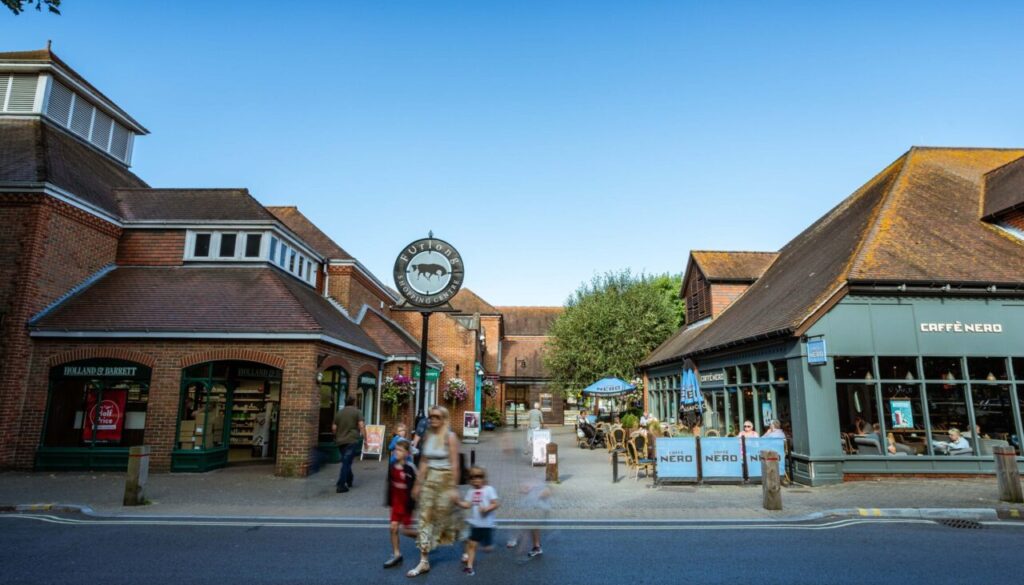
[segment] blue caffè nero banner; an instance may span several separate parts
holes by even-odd
[[[659,438],[656,442],[656,469],[658,480],[695,480],[699,477],[696,439],[692,437],[678,437],[676,438]]]
[[[752,480],[762,477],[762,466],[759,457],[760,451],[764,450],[773,451],[779,455],[779,460],[778,464],[780,477],[785,477],[785,439],[781,438],[748,438],[745,440],[748,478]]]
[[[737,437],[709,437],[701,439],[701,460],[702,476],[704,480],[714,480],[718,479],[731,480],[743,480],[743,467],[741,439]]]

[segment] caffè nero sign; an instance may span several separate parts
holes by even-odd
[[[919,323],[919,330],[924,333],[934,333],[938,332],[953,333],[1002,333],[1004,329],[1002,324],[998,323],[972,323],[956,321],[951,323]]]
[[[394,268],[394,280],[399,291],[409,304],[417,307],[428,308],[438,307],[450,301],[461,288],[464,280],[464,267],[462,258],[458,251],[448,243],[433,236],[410,243],[398,256]]]

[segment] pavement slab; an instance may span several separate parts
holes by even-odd
[[[619,465],[621,479],[613,484],[608,451],[577,449],[572,428],[554,428],[553,439],[559,446],[560,484],[551,484],[551,512],[532,507],[526,491],[544,482],[544,467],[532,467],[523,452],[525,431],[506,429],[483,434],[479,444],[462,446],[467,453],[474,450],[477,464],[483,466],[503,502],[499,519],[627,520],[780,519],[811,515],[834,509],[998,509],[1003,517],[1023,514],[1024,508],[999,502],[995,477],[956,479],[891,478],[850,482],[822,487],[791,486],[783,489],[784,510],[774,512],[761,509],[761,488],[757,485],[672,485],[656,487],[650,478],[627,479],[625,464]],[[340,465],[331,463],[309,478],[283,478],[274,476],[270,465],[237,466],[205,473],[171,473],[151,474],[146,488],[147,506],[123,507],[124,473],[56,472],[0,472],[0,506],[51,503],[80,505],[103,515],[217,516],[307,518],[383,518],[386,461],[358,460],[354,463],[355,487],[346,494],[336,494],[333,487]]]

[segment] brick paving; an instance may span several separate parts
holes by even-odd
[[[620,465],[620,481],[612,484],[610,460],[606,450],[578,450],[572,428],[555,428],[554,441],[559,444],[561,483],[551,486],[551,519],[713,519],[780,518],[842,508],[1006,508],[998,501],[994,477],[962,479],[892,479],[852,482],[816,488],[794,486],[783,489],[784,511],[772,513],[761,509],[761,487],[753,485],[682,485],[655,487],[650,479],[625,479],[626,465]],[[328,465],[307,479],[275,478],[271,465],[234,467],[202,474],[151,474],[146,494],[152,505],[134,508],[121,507],[124,477],[123,473],[47,472],[0,472],[0,505],[51,503],[85,505],[102,514],[307,517],[386,517],[383,505],[385,461],[355,461],[356,486],[348,494],[333,493],[339,464]],[[463,446],[466,451],[475,450],[477,463],[485,467],[504,504],[498,518],[536,518],[546,514],[529,506],[523,489],[543,482],[544,467],[531,467],[522,452],[525,430],[484,433],[480,444]]]

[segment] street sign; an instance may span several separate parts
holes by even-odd
[[[418,308],[431,309],[448,303],[462,287],[464,276],[464,266],[461,256],[457,250],[445,241],[436,238],[432,236],[412,242],[400,252],[395,262],[393,275],[397,288],[408,304]]]

